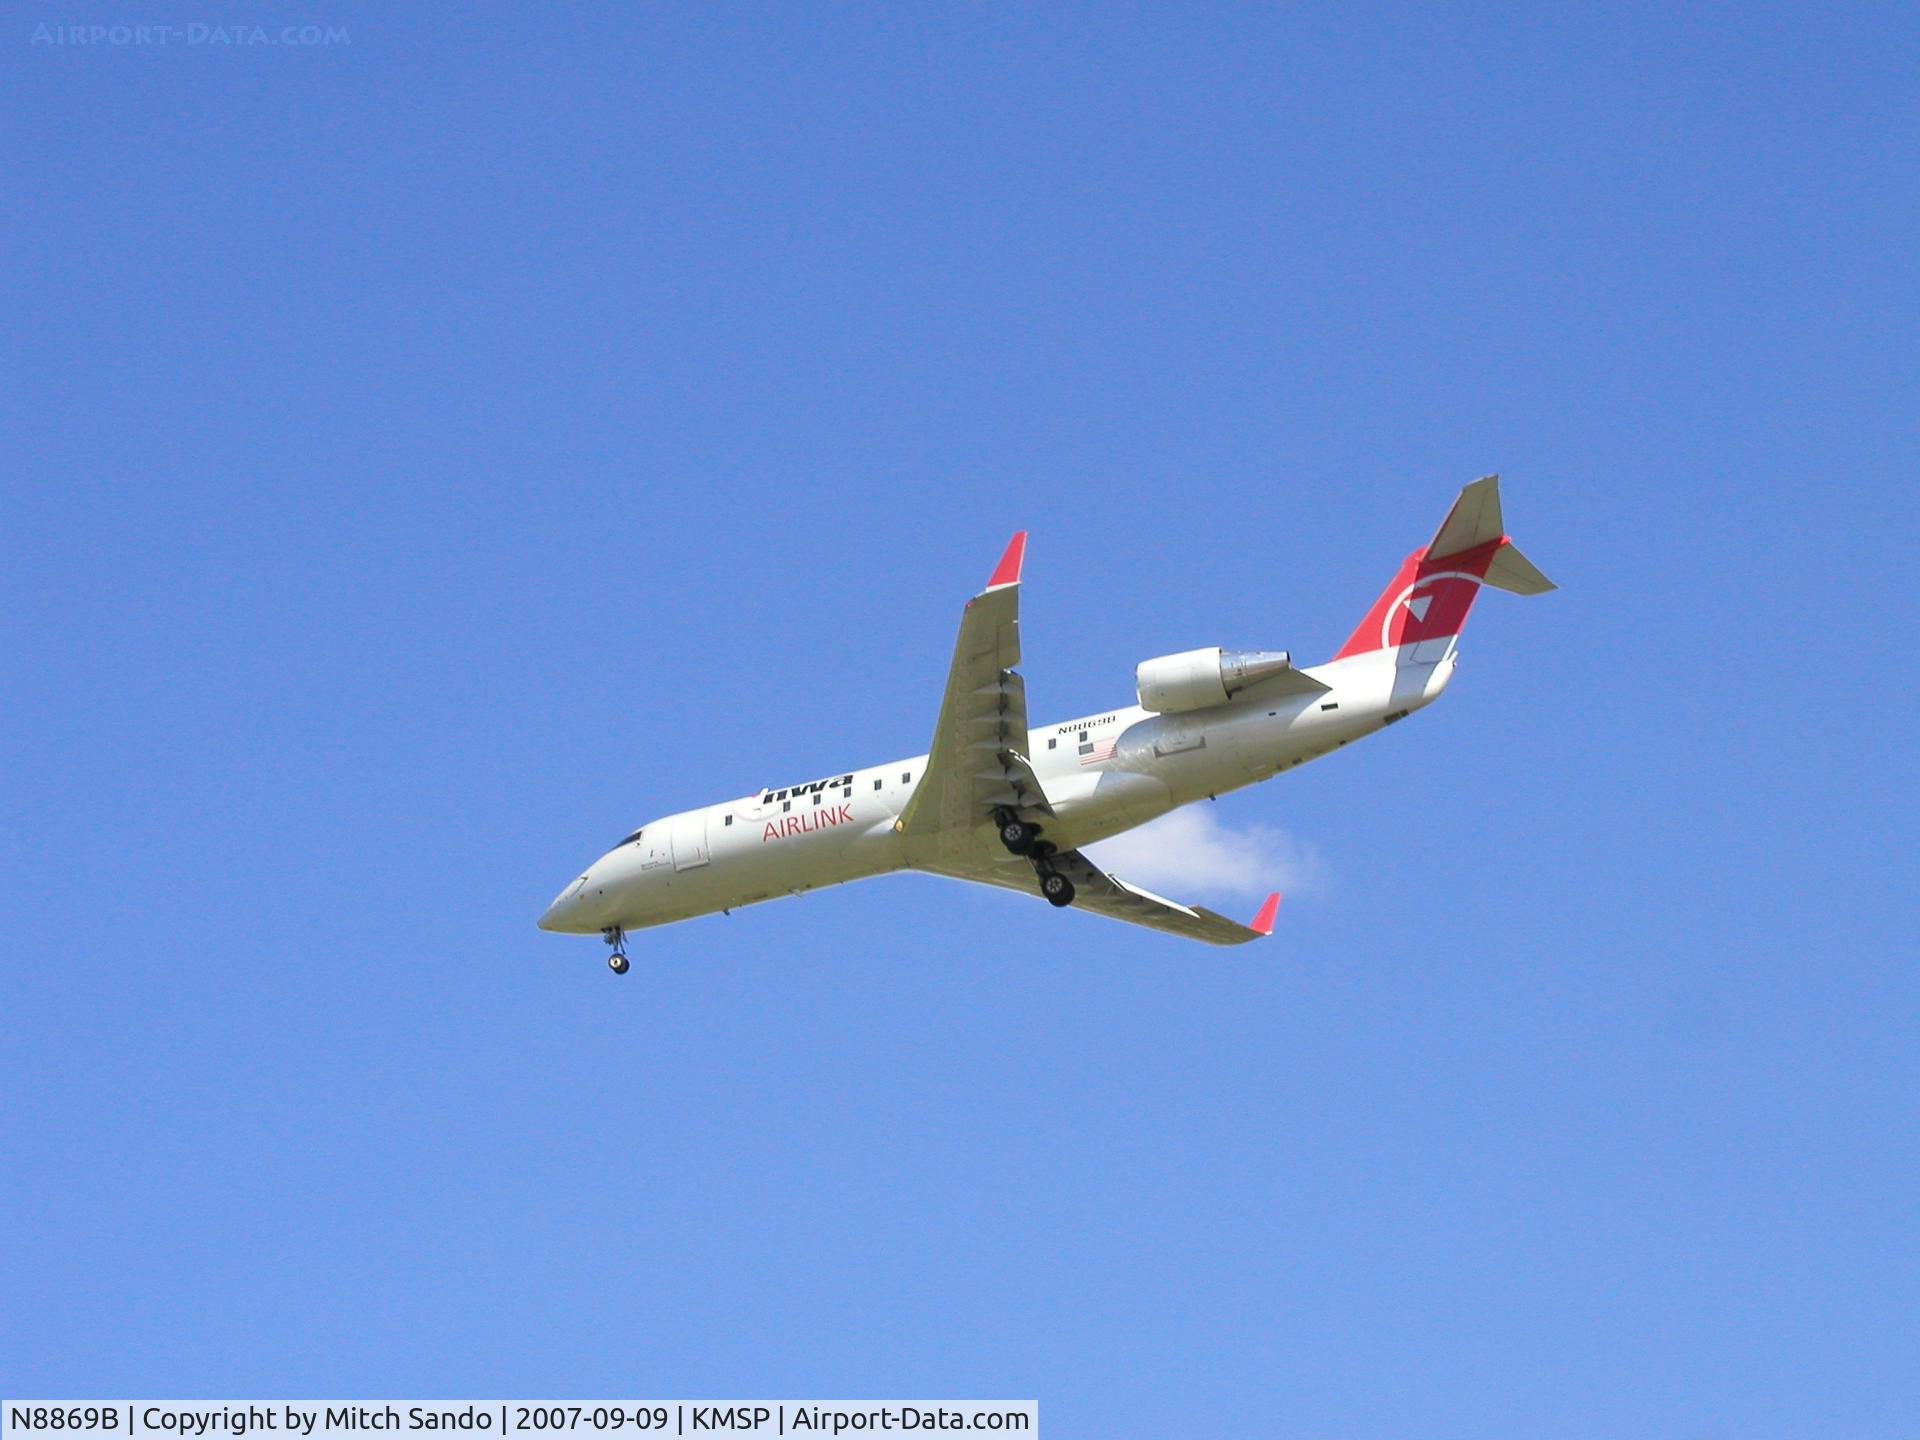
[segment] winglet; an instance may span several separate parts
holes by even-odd
[[[1013,535],[992,574],[986,587],[989,590],[1008,585],[1019,584],[1021,576],[1028,533],[1022,530]]]
[[[1252,921],[1249,928],[1263,936],[1271,935],[1275,926],[1276,916],[1282,897],[1280,892],[1273,892],[1267,898]]]

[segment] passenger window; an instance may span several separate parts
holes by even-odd
[[[813,805],[818,806],[822,803],[822,797],[819,792],[815,792],[812,798]]]
[[[723,820],[723,826],[732,826],[734,818],[732,814],[727,814]]]
[[[1057,748],[1058,741],[1058,737],[1050,737],[1048,741],[1048,749],[1052,750]]]
[[[876,792],[881,791],[883,784],[883,780],[877,777],[873,782],[873,787]]]
[[[902,783],[906,784],[911,782],[911,776],[910,772],[902,772]]]
[[[791,801],[782,801],[782,812],[790,812],[791,808]]]

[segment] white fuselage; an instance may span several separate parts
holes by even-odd
[[[1104,840],[1188,803],[1255,783],[1380,729],[1436,698],[1450,680],[1456,659],[1450,642],[1435,663],[1412,664],[1388,651],[1336,660],[1305,672],[1330,688],[1325,693],[1262,695],[1258,687],[1224,705],[1176,714],[1153,714],[1137,705],[1029,730],[1030,762],[1053,810],[1045,836],[1064,850]],[[544,929],[573,933],[642,929],[903,869],[941,870],[954,839],[907,837],[895,825],[927,766],[922,755],[679,813],[651,822],[597,860],[554,901],[540,922]],[[984,819],[960,844],[978,848],[975,858],[1031,870],[1001,848],[994,825]]]

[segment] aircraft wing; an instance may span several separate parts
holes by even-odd
[[[1028,737],[1025,684],[1015,669],[1019,661],[1018,596],[1027,535],[1020,531],[1010,541],[986,588],[966,604],[925,773],[901,815],[897,826],[903,835],[931,839],[937,853],[959,855],[971,842],[974,829],[992,821],[994,809],[1005,806],[1032,818],[1052,813],[1027,759]]]
[[[1250,924],[1242,924],[1204,907],[1187,906],[1155,894],[1104,872],[1077,850],[1054,853],[1048,862],[1072,881],[1076,894],[1071,906],[1112,918],[1216,945],[1242,944],[1271,934],[1281,897],[1277,892],[1269,895]],[[930,867],[950,877],[995,885],[1039,897],[1033,872],[1027,864],[983,861],[972,864]]]

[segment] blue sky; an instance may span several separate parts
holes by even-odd
[[[6,21],[4,604],[5,886],[0,892],[0,1388],[15,1395],[1037,1396],[1048,1436],[1785,1436],[1900,1433],[1920,1406],[1910,658],[1900,644],[1913,523],[1917,25],[1910,7],[568,7],[564,11],[338,5],[282,18],[345,26],[345,45],[35,46],[36,12]],[[1035,716],[1060,719],[1126,700],[1137,659],[1206,643],[1327,655],[1465,480],[1498,470],[1511,529],[1562,591],[1478,607],[1446,701],[1369,744],[1208,808],[1214,840],[1310,872],[1269,944],[1223,953],[927,878],[879,881],[638,937],[631,976],[533,920],[580,863],[654,814],[925,748],[958,612],[1014,528],[1031,528],[1023,640]],[[246,12],[62,12],[55,21],[231,22]],[[1252,911],[1258,883],[1235,870],[1206,898]]]

